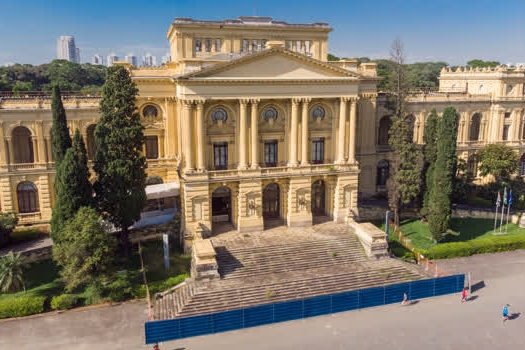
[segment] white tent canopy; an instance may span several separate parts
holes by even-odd
[[[148,200],[153,199],[157,199],[169,197],[180,196],[180,183],[176,182],[172,182],[168,183],[151,185],[145,187],[146,195]]]

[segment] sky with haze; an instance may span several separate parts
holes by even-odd
[[[525,1],[503,0],[429,0],[425,1],[415,0],[359,0],[229,0],[149,0],[145,1],[97,0],[0,0],[0,65],[8,63],[19,63],[42,64],[56,58],[56,40],[61,35],[74,35],[83,62],[90,62],[93,55],[98,53],[105,57],[112,52],[122,57],[130,52],[140,57],[149,52],[159,57],[168,52],[167,30],[175,17],[191,17],[195,19],[219,20],[241,16],[267,16],[293,23],[328,22],[333,29],[329,39],[329,52],[342,57],[356,57],[387,58],[392,40],[399,36],[404,43],[409,62],[424,61],[445,61],[452,65],[464,65],[470,59],[479,58],[507,63],[525,63]]]

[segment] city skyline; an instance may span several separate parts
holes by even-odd
[[[315,1],[288,1],[284,3],[271,0],[265,2],[247,3],[236,0],[219,4],[205,0],[196,3],[189,1],[154,1],[150,7],[138,6],[118,0],[107,3],[74,3],[58,0],[48,3],[30,0],[23,5],[13,2],[1,5],[5,11],[0,11],[0,30],[11,34],[0,37],[0,65],[7,63],[22,63],[39,64],[51,61],[55,57],[53,43],[59,35],[75,35],[78,47],[82,48],[83,62],[89,62],[95,53],[104,56],[114,52],[121,56],[131,52],[139,58],[149,53],[158,57],[165,55],[169,47],[166,34],[175,17],[219,20],[249,15],[267,16],[292,23],[328,22],[333,29],[329,44],[329,52],[340,57],[353,57],[388,58],[390,44],[398,35],[405,44],[408,62],[425,61],[444,61],[452,65],[464,65],[469,60],[475,58],[499,61],[503,64],[525,62],[525,47],[517,44],[524,35],[525,31],[520,24],[522,15],[525,11],[525,3],[516,1],[494,4],[487,1],[474,1],[427,3],[415,0],[409,1],[394,0],[374,3],[327,1],[321,6]],[[129,26],[130,21],[140,19],[141,26]],[[9,15],[24,10],[23,18]]]

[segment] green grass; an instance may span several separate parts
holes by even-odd
[[[0,294],[0,300],[19,297],[23,295],[34,296],[44,296],[49,298],[65,293],[64,284],[60,279],[59,268],[53,260],[49,259],[31,264],[25,271],[24,278],[26,285],[26,292],[22,291],[16,293],[6,294]],[[164,269],[163,248],[162,241],[155,241],[142,244],[144,262],[146,269],[146,274],[148,283],[161,282],[182,274],[188,273],[190,269],[191,256],[184,255],[176,248],[170,249],[170,270]],[[126,269],[131,272],[136,271],[140,271],[140,258],[134,246],[134,253],[129,266],[118,266],[120,270]],[[80,288],[72,293],[82,298],[87,298],[89,293],[85,288]],[[142,284],[142,276],[137,284]]]
[[[48,236],[48,233],[42,232],[41,230],[34,228],[30,228],[32,229],[25,229],[13,231],[10,236],[11,238],[11,242],[12,244],[16,244],[28,241],[31,241],[39,238]]]
[[[493,237],[494,220],[490,219],[458,218],[452,218],[450,228],[454,233],[447,234],[441,243],[457,242],[461,242],[478,239]],[[401,231],[405,237],[409,238],[415,247],[421,249],[427,249],[436,245],[431,235],[427,224],[422,222],[418,219],[406,219],[401,221]],[[525,229],[521,228],[515,224],[509,223],[507,236],[525,236]],[[389,236],[389,241],[393,240],[397,241],[397,237],[392,232]],[[384,230],[384,223],[376,221],[374,224]],[[503,231],[505,226],[504,224]]]

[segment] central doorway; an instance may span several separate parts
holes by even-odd
[[[325,202],[325,184],[323,180],[316,180],[312,185],[311,192],[312,204],[311,202],[312,215],[317,216],[322,216],[326,215]]]
[[[212,196],[212,222],[224,222],[231,223],[231,192],[229,188],[225,186],[222,186],[213,191]]]
[[[280,214],[280,193],[279,186],[275,183],[270,183],[264,188],[263,193],[263,218],[267,219],[274,218],[279,218]]]

